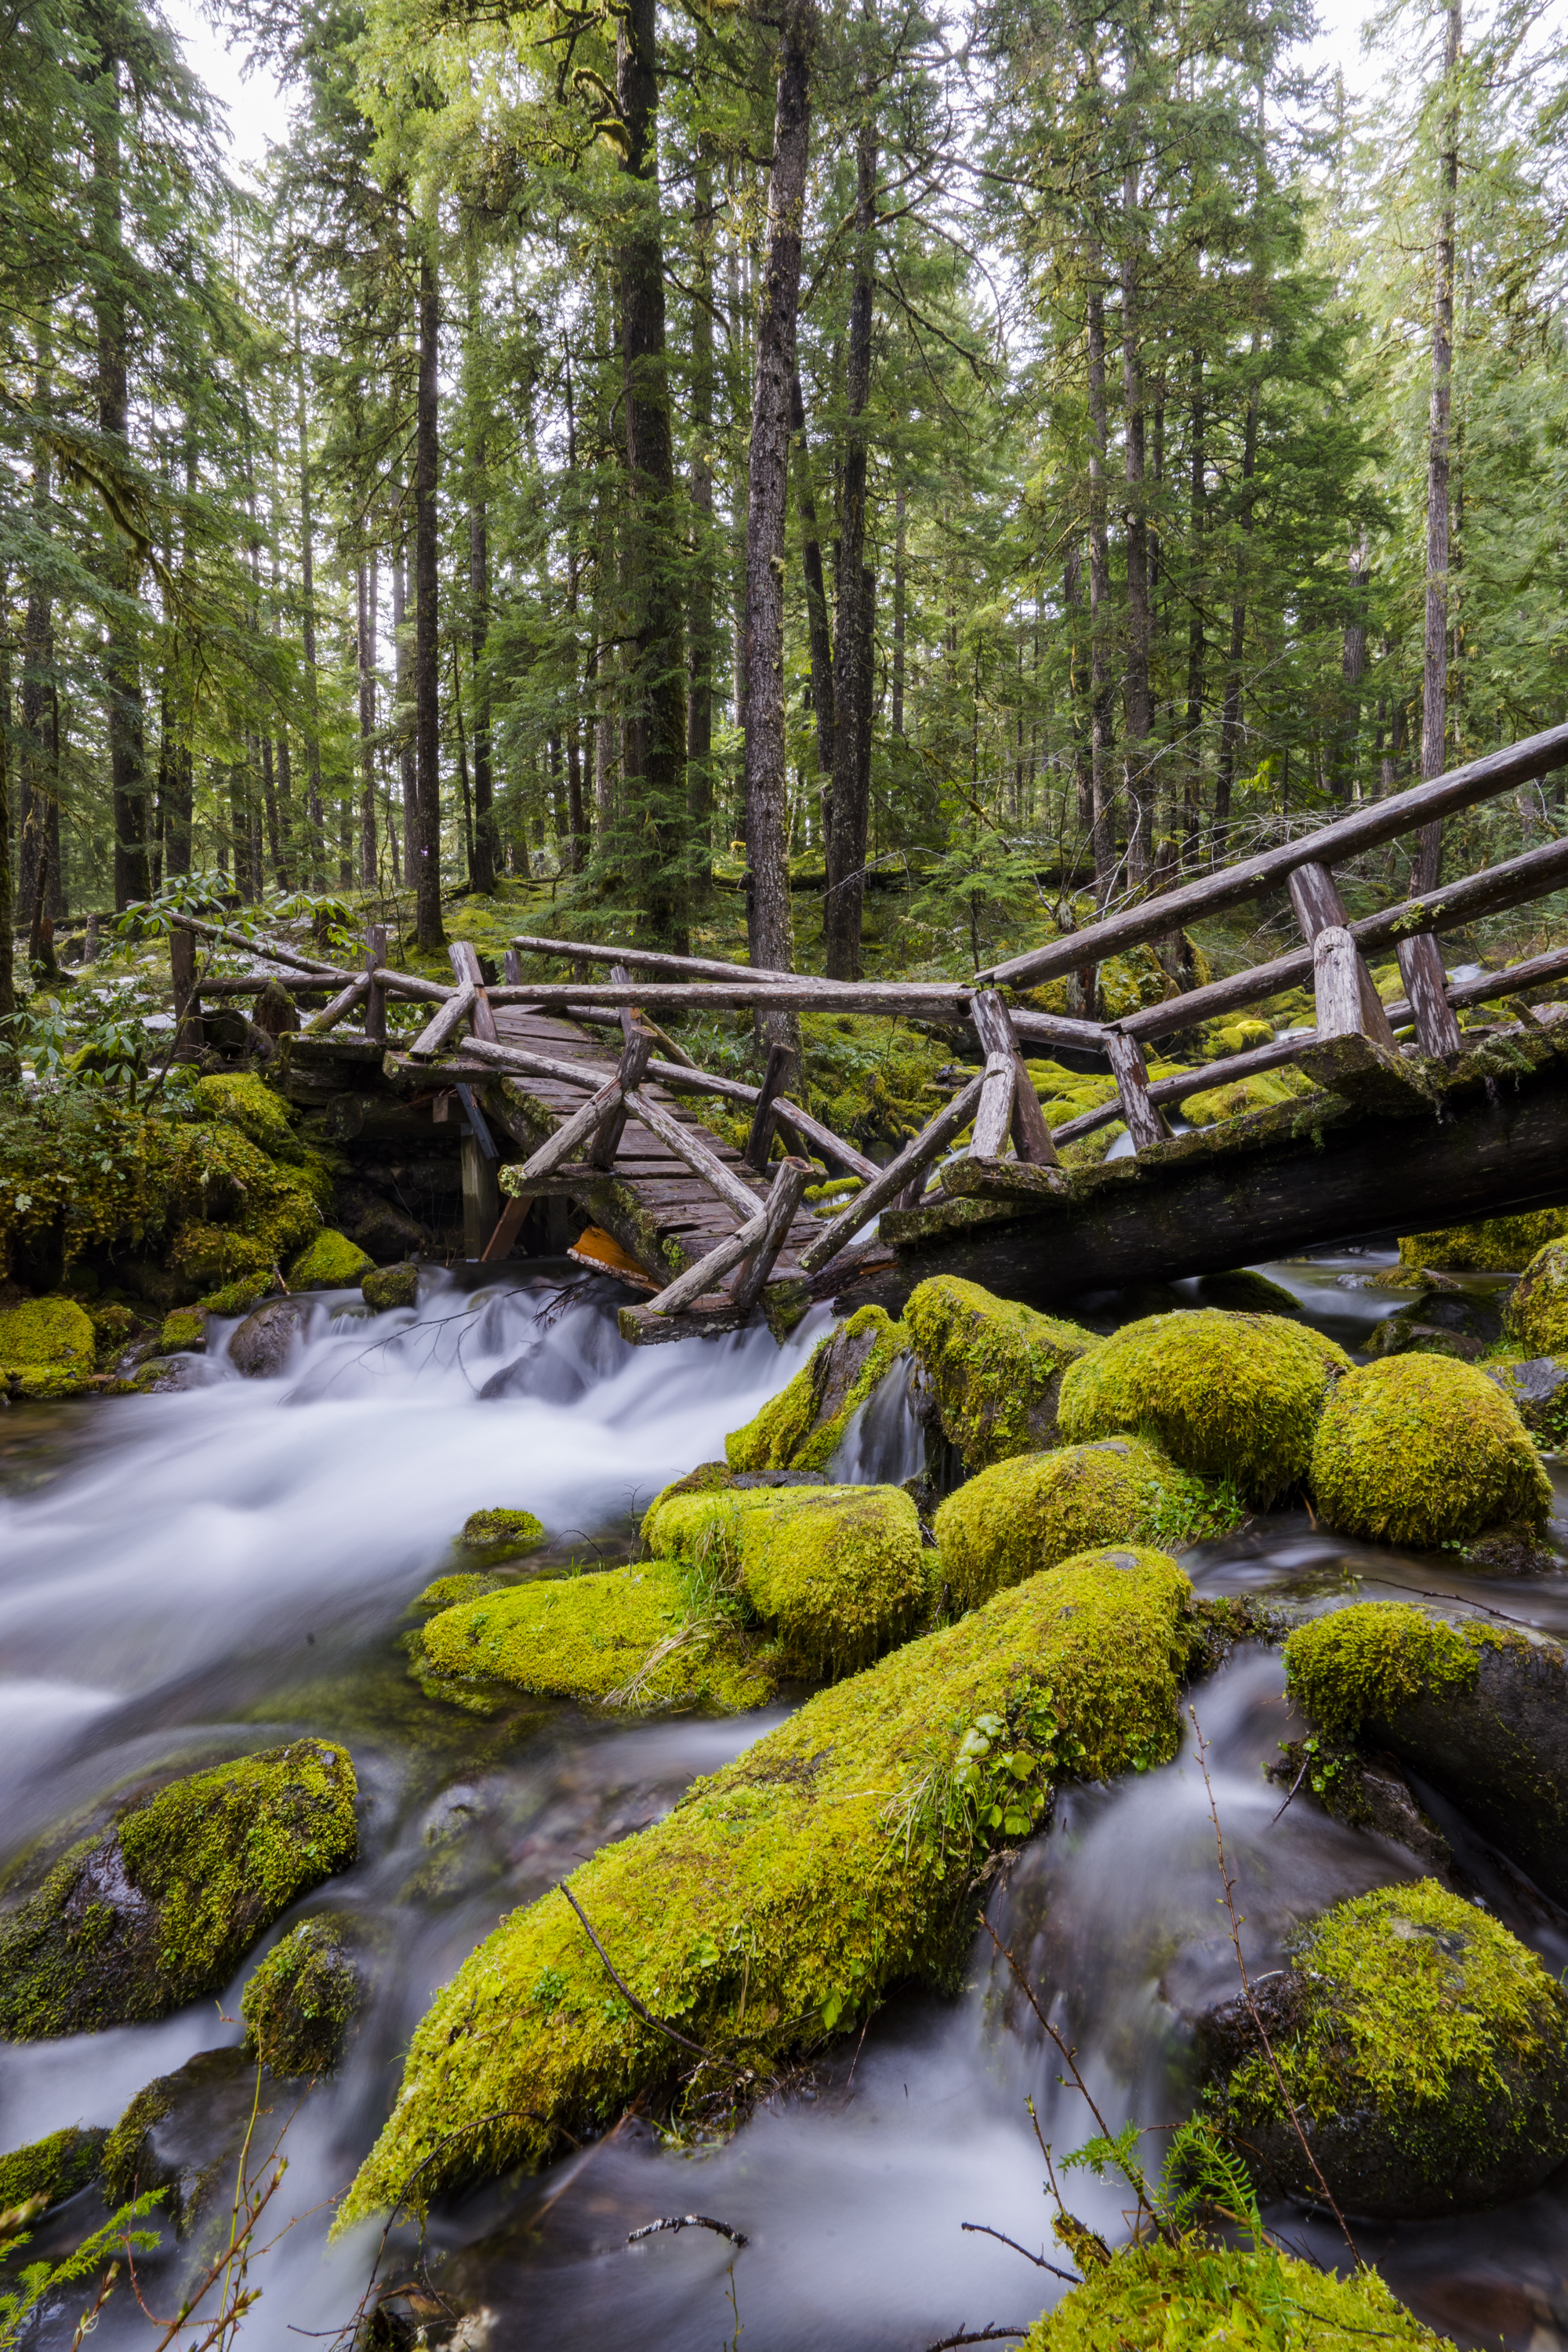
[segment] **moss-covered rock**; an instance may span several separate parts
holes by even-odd
[[[1421,1548],[1464,1542],[1500,1524],[1544,1527],[1552,1491],[1531,1440],[1507,1396],[1476,1367],[1444,1357],[1405,1353],[1348,1373],[1326,1403],[1312,1448],[1310,1479],[1320,1512],[1336,1531]]]
[[[1411,1353],[1447,1355],[1462,1361],[1475,1362],[1501,1337],[1501,1316],[1489,1300],[1475,1297],[1456,1287],[1441,1290],[1425,1288],[1409,1304],[1374,1326],[1365,1339],[1365,1352],[1375,1358]]]
[[[394,1265],[374,1268],[362,1277],[361,1287],[365,1303],[378,1313],[417,1304],[418,1267],[413,1261],[405,1260]]]
[[[1042,1450],[1057,1441],[1058,1403],[1065,1371],[1100,1344],[1094,1334],[1072,1323],[1044,1316],[1018,1303],[999,1298],[974,1283],[940,1276],[919,1285],[905,1306],[905,1318],[923,1375],[931,1389],[944,1434],[972,1472],[1010,1456]]]
[[[1205,1276],[1199,1279],[1197,1288],[1202,1306],[1232,1313],[1268,1314],[1299,1317],[1301,1305],[1288,1289],[1252,1269],[1242,1268]]]
[[[1316,2163],[1342,2208],[1374,2218],[1413,2218],[1493,2205],[1536,2189],[1568,2152],[1568,1993],[1506,1928],[1473,1904],[1428,1878],[1342,1902],[1294,1934],[1285,1971],[1264,1979],[1258,1992],[1272,2063],[1245,2000],[1237,1999],[1209,2019],[1205,2035],[1218,2075],[1225,2127],[1275,2190],[1309,2200],[1321,2194],[1286,2102],[1287,2092]]]
[[[1516,1215],[1497,1217],[1464,1225],[1401,1236],[1398,1244],[1401,1265],[1411,1270],[1519,1272],[1548,1242],[1568,1236],[1568,1209],[1550,1209]]]
[[[1237,1514],[1216,1506],[1201,1481],[1177,1469],[1153,1447],[1133,1437],[1117,1437],[996,1463],[959,1486],[938,1508],[933,1528],[950,1594],[959,1608],[973,1607],[994,1592],[1097,1545],[1122,1542],[1174,1547],[1234,1524]]]
[[[1568,1240],[1552,1240],[1533,1254],[1508,1300],[1504,1318],[1505,1334],[1509,1342],[1525,1355],[1539,1356],[1568,1351]]]
[[[1568,1897],[1568,1651],[1548,1636],[1491,1620],[1446,1619],[1406,1604],[1366,1602],[1334,1612],[1292,1632],[1283,1653],[1291,1696],[1313,1726],[1331,1741],[1390,1749],[1460,1807],[1467,1819],[1527,1870],[1559,1901]]]
[[[472,1512],[462,1526],[460,1542],[462,1549],[488,1566],[495,1566],[540,1548],[547,1539],[543,1523],[533,1514],[524,1509],[499,1507]]]
[[[76,2193],[98,2175],[107,2134],[103,2129],[72,2126],[58,2131],[38,2141],[0,2156],[0,2217],[15,2215],[18,2209],[28,2208],[35,2219]],[[0,2226],[0,2237],[9,2234]]]
[[[354,1770],[346,1751],[324,1741],[305,1739],[177,1780],[123,1812],[111,1829],[76,1845],[54,1866],[40,1887],[0,1923],[0,2035],[9,2039],[47,2038],[163,2017],[189,2000],[220,1990],[257,1937],[294,1900],[353,1859],[357,1849]]]
[[[727,2081],[729,2065],[763,2071],[866,2018],[896,1982],[943,1980],[973,1929],[977,1865],[996,1843],[1015,1843],[1040,1821],[1059,1776],[1101,1779],[1169,1759],[1178,1745],[1178,1682],[1189,1644],[1190,1589],[1176,1565],[1156,1553],[1096,1553],[1000,1595],[951,1628],[904,1646],[871,1670],[820,1694],[713,1777],[697,1782],[665,1822],[598,1852],[570,1881],[584,1913],[637,1998],[715,2056],[704,2081]],[[591,2131],[685,2060],[619,1996],[563,1893],[555,1892],[501,1923],[438,1995],[414,2038],[395,2109],[340,2212],[339,2228],[402,2197],[419,2204],[450,2181],[547,2158],[564,2133]]]
[[[806,1365],[743,1427],[726,1436],[728,1465],[736,1472],[825,1468],[837,1451],[852,1413],[871,1393],[909,1346],[909,1332],[878,1306],[866,1306],[818,1343]]]
[[[286,2077],[314,2076],[331,2072],[339,2062],[361,2003],[362,1987],[353,1952],[339,1918],[325,1914],[300,1924],[264,1958],[245,1986],[241,2001],[247,2052],[259,2058],[274,2074]]]
[[[1538,1358],[1494,1358],[1481,1365],[1482,1371],[1509,1397],[1527,1430],[1553,1449],[1568,1444],[1568,1356],[1549,1356]]]
[[[1195,2237],[1129,2245],[1107,2261],[1088,2259],[1084,2281],[1039,2320],[1026,2338],[1021,2352],[1321,2352],[1370,2340],[1422,2352],[1454,2352],[1454,2348],[1402,2306],[1374,2271],[1363,2268],[1349,2280],[1271,2248],[1258,2252],[1216,2245]]]
[[[289,1110],[282,1098],[254,1073],[221,1073],[198,1078],[192,1092],[200,1111],[208,1118],[224,1119],[237,1129],[270,1156],[289,1158],[296,1143]]]
[[[112,2208],[153,2189],[163,2192],[156,2218],[170,2221],[182,2237],[216,2210],[222,2229],[232,2203],[240,2152],[258,2113],[257,2063],[243,2048],[231,2046],[198,2053],[177,2070],[147,2084],[128,2105],[104,2143],[102,2153],[103,2194]],[[263,2089],[255,2130],[268,2134],[260,2146],[271,2145],[282,2119]]]
[[[95,1370],[96,1333],[88,1314],[74,1299],[52,1296],[34,1300],[0,1311],[0,1381],[13,1398],[45,1399],[73,1395],[84,1387]]]
[[[174,1309],[164,1318],[159,1341],[161,1351],[166,1355],[205,1350],[206,1315],[204,1309]]]
[[[1228,1479],[1247,1500],[1264,1506],[1303,1481],[1309,1468],[1319,1415],[1335,1381],[1352,1370],[1349,1358],[1332,1342],[1304,1325],[1278,1317],[1202,1310],[1157,1317],[1124,1327],[1068,1369],[1062,1381],[1059,1425],[1063,1439],[1080,1442],[1121,1433],[1150,1435],[1179,1466],[1204,1476]]]
[[[128,1373],[109,1382],[107,1392],[111,1395],[143,1395],[184,1392],[199,1383],[200,1374],[189,1353],[161,1355],[144,1360]]]
[[[366,1252],[333,1228],[322,1228],[301,1254],[288,1267],[288,1286],[293,1291],[359,1286],[364,1276],[374,1270],[374,1262]]]
[[[641,1712],[704,1707],[719,1712],[739,1712],[765,1703],[774,1690],[773,1674],[745,1639],[731,1606],[703,1608],[679,1565],[651,1560],[638,1566],[513,1586],[445,1610],[423,1628],[421,1663],[427,1687],[462,1700],[467,1690],[499,1682],[552,1696]]]
[[[417,1594],[410,1604],[411,1608],[431,1610],[447,1609],[508,1588],[510,1579],[480,1571],[457,1571],[435,1579]]]

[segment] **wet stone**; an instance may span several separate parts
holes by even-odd
[[[1366,1340],[1366,1353],[1377,1357],[1406,1353],[1444,1354],[1474,1363],[1502,1337],[1502,1315],[1493,1303],[1457,1288],[1426,1289],[1404,1308],[1375,1327]]]
[[[291,1347],[309,1310],[306,1302],[288,1298],[269,1301],[248,1315],[231,1337],[228,1352],[231,1363],[246,1378],[272,1378],[282,1370]]]

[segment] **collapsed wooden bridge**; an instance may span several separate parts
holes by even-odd
[[[641,1341],[733,1328],[759,1309],[789,1320],[813,1292],[897,1297],[938,1266],[1042,1304],[1127,1281],[1210,1272],[1356,1233],[1464,1220],[1568,1201],[1568,1006],[1535,1008],[1568,974],[1568,947],[1457,985],[1447,982],[1437,936],[1568,886],[1568,840],[1555,842],[1351,922],[1332,870],[1361,853],[1568,765],[1568,727],[1560,727],[1152,898],[963,982],[849,983],[644,950],[528,936],[512,942],[503,982],[489,986],[470,944],[454,945],[451,986],[387,968],[384,930],[373,929],[358,972],[264,948],[331,1000],[305,1024],[300,1050],[358,1013],[384,1084],[438,1116],[449,1100],[462,1110],[466,1254],[485,1261],[509,1255],[533,1205],[565,1202],[589,1225],[578,1253],[627,1274],[655,1295],[620,1316],[626,1336]],[[700,1070],[657,1025],[658,1015],[731,1010],[873,1013],[919,1021],[973,1042],[979,1069],[883,1169],[826,1128],[787,1092],[794,1056],[776,1045],[760,1087]],[[1003,993],[1078,971],[1282,885],[1288,888],[1302,942],[1288,953],[1109,1022],[1076,1020],[1019,1005]],[[1311,982],[1315,1026],[1152,1082],[1146,1044]],[[1165,1113],[1182,1100],[1290,1062],[1315,1091],[1279,1106],[1173,1136]],[[1114,1099],[1052,1131],[1024,1064],[1026,1046],[1102,1064],[1116,1080]],[[181,918],[185,929],[175,961],[176,1014],[193,1030],[203,997],[256,983],[196,982],[191,934],[255,944]],[[1064,1168],[1059,1146],[1116,1118],[1126,1122],[1132,1154],[1095,1167]],[[826,1222],[802,1210],[815,1160],[860,1186]],[[690,1116],[700,1096],[721,1098],[751,1120],[746,1149],[737,1152]],[[388,997],[428,1002],[432,1018],[405,1052],[385,1050]],[[606,980],[523,981],[522,953],[610,966]],[[1468,1043],[1456,1018],[1460,1008],[1503,1000],[1514,1018]],[[1366,958],[1393,946],[1407,994],[1384,1005]]]

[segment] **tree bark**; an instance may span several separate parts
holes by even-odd
[[[399,543],[392,575],[393,622],[395,643],[395,719],[397,746],[404,874],[411,883],[416,869],[416,744],[412,715],[413,691],[413,652],[407,627],[405,545]]]
[[[1242,501],[1238,517],[1240,538],[1236,559],[1236,575],[1215,787],[1213,861],[1217,864],[1225,857],[1232,793],[1240,740],[1249,544],[1253,525],[1252,483],[1255,476],[1260,388],[1256,373],[1249,390],[1244,434],[1242,477]],[[1256,363],[1258,338],[1253,336],[1253,353]]]
[[[1370,579],[1369,553],[1364,529],[1360,529],[1351,542],[1348,572],[1352,605],[1342,634],[1342,709],[1335,750],[1333,796],[1344,807],[1357,795],[1361,719],[1361,691],[1367,669],[1367,630],[1366,593]]]
[[[1090,766],[1093,856],[1097,908],[1103,913],[1113,887],[1117,866],[1115,789],[1110,767],[1113,734],[1111,667],[1111,625],[1107,469],[1108,443],[1105,365],[1105,331],[1101,242],[1097,229],[1090,233],[1086,249],[1088,404],[1089,430]]]
[[[306,877],[310,887],[320,889],[326,881],[320,732],[319,686],[315,629],[313,551],[313,516],[305,373],[297,290],[294,299],[294,323],[302,603],[301,640],[305,674],[306,728],[304,747],[306,761]]]
[[[1451,384],[1459,111],[1456,79],[1462,39],[1462,0],[1451,0],[1447,14],[1444,71],[1449,92],[1440,131],[1439,171],[1441,195],[1435,248],[1434,308],[1429,425],[1421,762],[1421,778],[1427,782],[1444,772],[1447,744],[1447,692],[1449,626]],[[1413,887],[1418,891],[1436,887],[1440,878],[1442,839],[1440,824],[1422,828],[1414,870]]]
[[[416,583],[415,701],[416,824],[411,872],[416,896],[416,939],[422,950],[440,950],[445,945],[440,893],[438,559],[438,374],[439,294],[432,247],[434,226],[426,228],[420,257],[415,488]]]
[[[795,501],[801,536],[803,570],[805,584],[814,716],[819,775],[824,779],[823,793],[830,793],[835,726],[835,693],[833,647],[804,401],[797,370],[792,378],[792,420],[795,441]]]
[[[835,715],[833,786],[827,812],[824,940],[827,974],[843,980],[859,977],[866,843],[868,814],[868,745],[863,750],[859,734],[868,706],[867,678],[872,660],[863,573],[867,513],[868,452],[866,414],[869,396],[874,298],[873,269],[879,142],[869,97],[857,142],[856,248],[846,356],[846,435],[842,469],[835,635]]]
[[[1142,887],[1150,867],[1152,832],[1149,753],[1152,735],[1150,547],[1146,497],[1146,437],[1145,389],[1139,313],[1139,174],[1135,165],[1124,172],[1121,282],[1123,396],[1124,402],[1125,545],[1128,602],[1125,690],[1127,738],[1122,756],[1127,804],[1129,882]]]
[[[468,573],[472,684],[473,849],[469,877],[474,889],[486,895],[494,894],[497,877],[497,846],[494,825],[491,751],[491,713],[486,661],[489,607],[489,541],[485,436],[481,430],[475,444],[468,522]]]
[[[113,837],[113,886],[117,910],[149,896],[147,783],[139,634],[124,605],[136,593],[138,567],[132,548],[110,520],[105,531],[105,570],[116,600],[106,622],[104,661]],[[120,59],[110,48],[97,76],[100,104],[92,133],[92,211],[100,275],[95,295],[97,423],[104,437],[129,457],[128,333],[123,275]]]
[[[363,561],[356,568],[356,642],[358,681],[361,775],[360,826],[360,861],[362,887],[370,891],[376,883],[376,841],[374,749],[376,722],[374,662],[374,610],[376,593],[376,569],[374,559],[368,572]],[[265,765],[265,783],[270,798],[270,754]]]
[[[1200,824],[1203,728],[1205,696],[1206,644],[1204,617],[1206,520],[1206,415],[1203,353],[1196,348],[1193,351],[1190,425],[1190,552],[1188,565],[1188,630],[1183,835],[1183,864],[1191,867],[1196,861]]]
[[[47,582],[35,576],[29,583],[24,634],[20,692],[19,898],[23,908],[31,908],[36,895],[37,858],[48,856],[51,810],[58,829],[58,763],[51,756],[46,713],[51,704],[50,679],[54,659],[53,604]],[[47,535],[52,469],[49,444],[41,433],[34,443],[32,491],[36,527]],[[36,406],[46,414],[51,403],[47,331],[40,329],[35,383]]]
[[[700,898],[710,896],[715,801],[712,764],[713,692],[717,649],[714,631],[713,455],[714,369],[713,306],[713,244],[716,220],[711,159],[705,142],[699,144],[693,212],[695,276],[691,323],[690,462],[689,487],[694,541],[689,613],[687,758],[694,880]]]
[[[893,737],[902,739],[904,732],[907,576],[906,561],[906,490],[901,478],[896,489],[891,683],[890,688],[890,725]]]

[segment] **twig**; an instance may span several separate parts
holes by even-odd
[[[659,2232],[678,2232],[689,2227],[700,2227],[719,2234],[738,2248],[744,2248],[749,2242],[746,2236],[719,2220],[702,2214],[689,2213],[685,2215],[663,2217],[629,2232],[625,2243],[629,2246]]]
[[[559,1883],[560,1890],[578,1917],[609,1976],[637,2013],[654,2029],[679,2045],[689,2051],[705,2063],[727,2064],[738,2072],[744,2072],[733,2061],[720,2057],[693,2042],[666,2022],[658,2019],[632,1991],[615,1968],[582,1907],[564,1880]]]
[[[1026,2336],[1029,2328],[1026,2326],[991,2327],[980,2332],[958,2332],[926,2348],[928,2352],[953,2352],[953,2347],[986,2343],[1009,2341]]]
[[[962,2232],[991,2235],[1001,2242],[1022,2254],[1034,2264],[1073,2285],[1079,2285],[1083,2282],[1079,2275],[1053,2264],[1041,2255],[1035,2254],[1006,2235],[988,2226],[965,2222],[960,2225]]]
[[[1198,1758],[1215,1836],[1225,1903],[1246,2006],[1261,2043],[1295,2134],[1322,2196],[1359,2269],[1363,2264],[1352,2236],[1310,2146],[1259,2011],[1246,1964],[1239,1934],[1240,1921],[1234,1903],[1235,1880],[1228,1868],[1214,1790],[1206,1760],[1207,1744],[1193,1706],[1187,1709],[1194,1725]]]
[[[1312,1759],[1310,1753],[1303,1762],[1284,1801],[1272,1818],[1268,1826],[1273,1827],[1281,1817],[1301,1785],[1310,1769]]]

